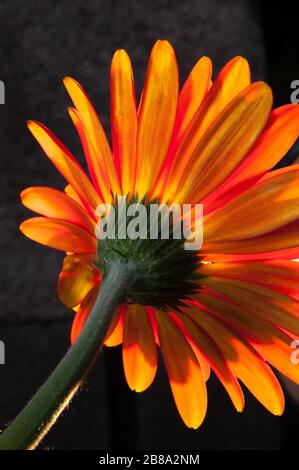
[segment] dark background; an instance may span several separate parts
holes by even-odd
[[[140,94],[149,52],[156,39],[165,38],[171,41],[177,51],[182,81],[199,56],[204,54],[212,57],[216,73],[233,55],[242,54],[250,60],[254,79],[266,79],[273,87],[276,106],[290,101],[290,82],[299,78],[298,45],[296,26],[298,13],[290,2],[271,2],[204,0],[167,1],[73,0],[56,1],[2,0],[0,6],[0,77],[6,85],[6,104],[0,106],[1,258],[1,281],[0,338],[6,344],[6,364],[0,367],[0,429],[13,419],[62,357],[69,346],[69,332],[73,313],[60,304],[56,294],[56,280],[63,254],[33,243],[18,232],[18,224],[29,215],[19,203],[19,192],[27,186],[46,185],[63,188],[64,182],[33,140],[25,125],[27,119],[37,119],[49,126],[82,161],[82,151],[66,110],[69,101],[60,80],[66,75],[72,76],[84,85],[98,110],[105,126],[109,131],[109,65],[114,50],[123,46],[131,56],[134,66],[137,89]],[[136,395],[127,388],[122,369],[120,347],[103,352],[84,389],[45,439],[39,448],[70,449],[273,449],[293,448],[299,436],[296,423],[299,417],[295,403],[287,391],[286,414],[281,418],[273,417],[253,398],[246,395],[247,405],[244,414],[237,414],[219,383],[213,378],[208,382],[209,404],[207,419],[198,431],[187,430],[181,421],[175,408],[162,361],[154,384],[147,392]],[[297,154],[294,148],[283,162],[291,163]]]

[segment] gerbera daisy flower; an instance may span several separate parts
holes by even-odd
[[[290,361],[292,339],[299,335],[299,265],[291,260],[299,256],[299,165],[276,170],[271,170],[294,143],[299,133],[299,106],[291,104],[272,110],[272,91],[264,82],[251,83],[249,65],[243,57],[234,57],[211,82],[212,66],[209,58],[203,57],[196,63],[181,90],[175,53],[169,42],[160,40],[154,46],[151,53],[140,103],[136,106],[132,67],[125,50],[116,50],[111,63],[111,112],[112,150],[99,119],[83,88],[73,78],[65,78],[64,83],[74,106],[68,110],[81,140],[88,168],[88,175],[65,146],[41,123],[30,121],[28,127],[46,154],[68,183],[64,192],[46,187],[34,187],[24,190],[21,195],[23,205],[41,215],[22,222],[21,231],[32,240],[67,253],[58,280],[58,296],[67,306],[75,310],[70,341],[76,341],[92,309],[112,258],[123,256],[113,243],[105,243],[95,237],[96,207],[102,203],[113,203],[116,196],[129,194],[139,200],[184,204],[204,204],[203,245],[199,252],[182,253],[182,245],[155,239],[149,250],[147,243],[120,241],[126,253],[122,262],[133,264],[138,272],[112,319],[105,341],[107,347],[122,345],[124,371],[129,387],[140,393],[153,383],[157,367],[157,347],[161,349],[176,407],[187,426],[197,428],[205,417],[207,405],[206,382],[212,369],[228,393],[237,411],[243,411],[244,398],[240,382],[273,414],[280,415],[284,408],[283,391],[271,367],[299,384],[299,368]]]

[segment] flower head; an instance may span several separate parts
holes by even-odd
[[[97,297],[106,268],[115,256],[132,263],[139,274],[113,317],[105,342],[106,346],[122,345],[124,370],[130,389],[142,392],[154,381],[157,367],[157,346],[161,350],[175,402],[181,416],[188,427],[197,428],[205,417],[207,402],[206,382],[212,369],[228,393],[236,409],[242,412],[244,399],[240,381],[272,414],[281,415],[284,407],[283,393],[270,365],[299,384],[299,368],[290,360],[292,339],[299,334],[299,268],[292,259],[299,257],[299,165],[270,171],[294,143],[299,133],[299,106],[288,105],[272,110],[272,92],[265,82],[251,83],[248,62],[238,56],[225,65],[212,83],[212,62],[204,56],[195,65],[180,91],[176,55],[168,41],[158,41],[151,51],[143,92],[137,108],[130,59],[124,50],[118,50],[113,57],[111,67],[111,111],[112,151],[99,119],[86,94],[76,81],[68,77],[63,81],[75,107],[68,110],[82,142],[89,174],[85,172],[65,146],[42,124],[30,121],[29,128],[49,158],[68,182],[64,192],[45,187],[28,188],[21,193],[23,205],[41,215],[22,222],[21,231],[32,240],[67,253],[58,280],[58,293],[61,300],[76,311],[71,334],[72,343],[78,337]],[[131,239],[130,246],[116,240],[111,244],[98,241],[95,234],[97,220],[96,209],[102,203],[113,204],[117,195],[128,195],[132,198],[171,204],[204,204],[203,245],[199,251],[191,254],[183,253],[181,244],[152,239],[150,244]]]

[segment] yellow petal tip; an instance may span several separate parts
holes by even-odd
[[[26,235],[26,228],[25,230],[26,221],[23,221],[19,226],[19,230],[24,234]]]
[[[27,123],[28,128],[31,129],[31,128],[35,123],[36,122],[32,120],[28,120]]]
[[[128,57],[128,55],[126,51],[124,50],[126,49],[120,48],[115,51],[113,55],[113,59],[119,58]]]
[[[69,92],[69,89],[73,86],[78,85],[76,86],[80,86],[78,82],[74,79],[71,77],[67,76],[63,78],[63,83],[67,91]]]
[[[67,76],[63,78],[63,82],[65,85],[69,82],[73,80],[71,77]]]

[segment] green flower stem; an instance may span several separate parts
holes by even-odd
[[[111,266],[102,283],[100,294],[88,319],[79,337],[44,384],[16,418],[0,436],[0,450],[15,450],[34,449],[54,424],[59,416],[68,404],[80,386],[99,353],[100,347],[104,340],[113,314],[117,306],[124,301],[126,291],[132,281],[133,273],[129,263],[114,262]]]

